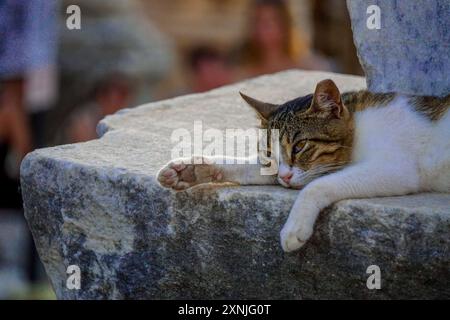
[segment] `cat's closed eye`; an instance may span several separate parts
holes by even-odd
[[[305,147],[307,143],[307,141],[305,140],[298,142],[294,147],[292,151],[294,153],[292,154],[297,154],[301,152]]]

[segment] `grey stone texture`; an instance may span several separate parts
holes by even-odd
[[[316,299],[450,298],[450,194],[425,194],[397,197],[340,201],[322,212],[311,240],[299,251],[287,254],[282,251],[279,242],[279,233],[298,192],[277,186],[241,186],[201,185],[184,192],[176,193],[159,187],[154,175],[171,157],[171,135],[174,129],[185,128],[192,132],[194,121],[202,120],[204,128],[245,128],[258,125],[257,118],[239,97],[239,90],[263,100],[278,103],[313,91],[317,82],[331,77],[343,91],[365,87],[364,78],[319,72],[289,71],[261,77],[201,94],[190,95],[125,110],[102,121],[97,128],[101,138],[89,142],[38,150],[28,155],[22,163],[21,174],[26,216],[41,258],[59,299],[212,299],[219,298],[248,299]],[[74,264],[80,266],[82,275],[80,290],[67,290],[66,285],[66,267]],[[366,286],[369,265],[378,265],[381,270],[381,290],[369,290]]]
[[[375,92],[397,92],[416,95],[445,96],[450,93],[450,2],[446,0],[423,1],[409,0],[346,0],[352,22],[353,35],[359,58],[366,75],[368,88]],[[380,9],[381,29],[371,29],[367,27],[367,20],[373,13],[367,13],[367,8],[372,5],[377,5]]]

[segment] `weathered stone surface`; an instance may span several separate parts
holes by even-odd
[[[278,102],[311,92],[319,80],[332,77],[343,90],[362,88],[365,84],[362,78],[315,72],[290,71],[245,82],[199,95],[192,95],[146,105],[111,116],[102,121],[98,128],[101,138],[90,142],[34,151],[24,159],[21,173],[26,215],[42,260],[60,299],[153,298],[400,298],[450,298],[450,262],[450,195],[426,194],[401,197],[340,201],[322,213],[312,240],[300,251],[288,254],[283,253],[279,244],[279,232],[298,192],[275,186],[252,187],[220,186],[199,186],[186,192],[174,193],[159,186],[154,179],[156,171],[170,159],[172,129],[183,127],[192,131],[194,120],[204,120],[204,128],[243,128],[259,124],[255,116],[237,95],[239,90],[269,101]],[[65,287],[67,265],[80,265],[82,275],[81,290],[69,290]],[[374,264],[379,265],[382,273],[382,290],[368,290],[366,268]]]
[[[392,91],[408,94],[443,96],[450,94],[450,52],[450,2],[446,0],[424,1],[394,0],[346,0],[352,21],[353,34],[359,57],[367,78],[368,89],[378,92],[387,92]],[[367,14],[367,8],[372,5],[377,5],[380,9],[381,29],[368,29],[367,20],[373,13]]]

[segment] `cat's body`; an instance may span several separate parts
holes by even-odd
[[[366,91],[361,91],[354,93],[344,93],[342,97],[345,105],[352,107],[355,115],[355,125],[354,144],[352,152],[351,163],[360,163],[368,159],[386,159],[393,163],[401,163],[406,166],[409,162],[418,175],[417,191],[427,191],[450,192],[450,95],[444,98],[420,97],[389,94],[372,94]],[[355,105],[344,101],[348,100],[355,100]],[[389,165],[385,161],[382,165]]]
[[[214,165],[214,159],[209,159],[209,164],[195,165],[189,164],[191,159],[181,159],[170,163],[160,171],[158,178],[162,185],[181,191],[196,184],[213,181],[228,181],[244,184],[270,184],[277,180],[282,186],[301,189],[281,234],[281,243],[284,251],[292,251],[302,246],[312,235],[314,224],[320,211],[327,206],[342,199],[401,195],[424,191],[450,192],[450,98],[413,97],[391,94],[374,94],[364,91],[340,94],[332,80],[325,80],[318,84],[314,95],[298,98],[280,106],[263,103],[243,95],[244,99],[256,110],[263,121],[263,126],[269,129],[279,129],[281,148],[280,166],[277,179],[272,176],[261,176],[258,165]]]
[[[416,187],[411,192],[426,191],[450,192],[450,112],[448,112],[450,105],[450,99],[446,98],[440,101],[447,102],[434,109],[425,109],[423,104],[419,106],[423,109],[417,110],[416,101],[420,98],[397,95],[385,105],[375,104],[355,113],[355,138],[351,163],[360,163],[366,161],[379,159],[384,161],[382,166],[401,164],[402,171],[406,173],[407,166],[414,171],[409,179],[417,179],[415,183]]]

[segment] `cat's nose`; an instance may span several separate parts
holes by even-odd
[[[282,180],[286,183],[289,183],[290,179],[292,178],[293,174],[294,173],[290,172],[285,175],[281,176],[280,176]]]

